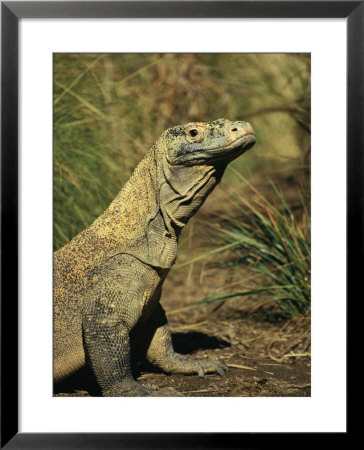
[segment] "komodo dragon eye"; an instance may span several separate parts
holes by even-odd
[[[191,137],[193,137],[197,136],[198,132],[198,130],[196,129],[192,129],[188,131],[190,132],[189,133]]]

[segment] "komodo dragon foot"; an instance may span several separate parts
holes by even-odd
[[[168,373],[194,374],[198,374],[198,376],[203,377],[208,373],[216,373],[221,376],[225,376],[225,374],[228,369],[224,362],[217,359],[205,359],[207,360],[189,358],[174,352],[174,353],[167,357],[157,363],[158,366]]]

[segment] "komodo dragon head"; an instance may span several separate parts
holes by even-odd
[[[220,162],[225,165],[242,154],[253,146],[256,141],[255,133],[252,127],[248,122],[238,121],[233,122],[226,119],[219,119],[214,121],[205,123],[195,122],[180,126],[173,127],[165,131],[160,138],[161,141],[166,141],[166,158],[169,164],[174,166],[177,165],[189,166],[198,165],[215,165],[215,163]]]

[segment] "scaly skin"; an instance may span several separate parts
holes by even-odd
[[[227,368],[222,362],[211,360],[194,360],[174,352],[167,320],[159,302],[162,284],[176,258],[178,239],[182,229],[202,204],[220,180],[228,163],[255,144],[255,133],[248,122],[231,122],[225,119],[207,123],[192,123],[182,126],[176,126],[165,131],[137,167],[128,182],[101,216],[91,225],[54,254],[54,380],[59,381],[68,376],[88,362],[95,374],[97,381],[104,396],[141,396],[156,395],[140,385],[132,378],[130,366],[130,332],[134,332],[145,349],[148,360],[166,372],[203,375],[214,372],[224,375]]]

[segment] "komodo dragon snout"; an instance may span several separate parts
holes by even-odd
[[[203,375],[214,372],[224,376],[227,366],[219,360],[193,359],[174,352],[168,323],[163,309],[159,302],[163,283],[176,258],[178,241],[182,230],[220,180],[228,164],[255,144],[256,138],[252,127],[248,122],[219,119],[208,123],[189,123],[166,130],[137,166],[130,179],[108,207],[91,225],[54,254],[54,325],[53,330],[54,378],[56,382],[70,375],[86,363],[91,367],[103,396],[130,396],[171,395],[170,391],[151,392],[134,380],[131,373],[130,350],[131,342],[142,348],[148,361],[166,372]]]

